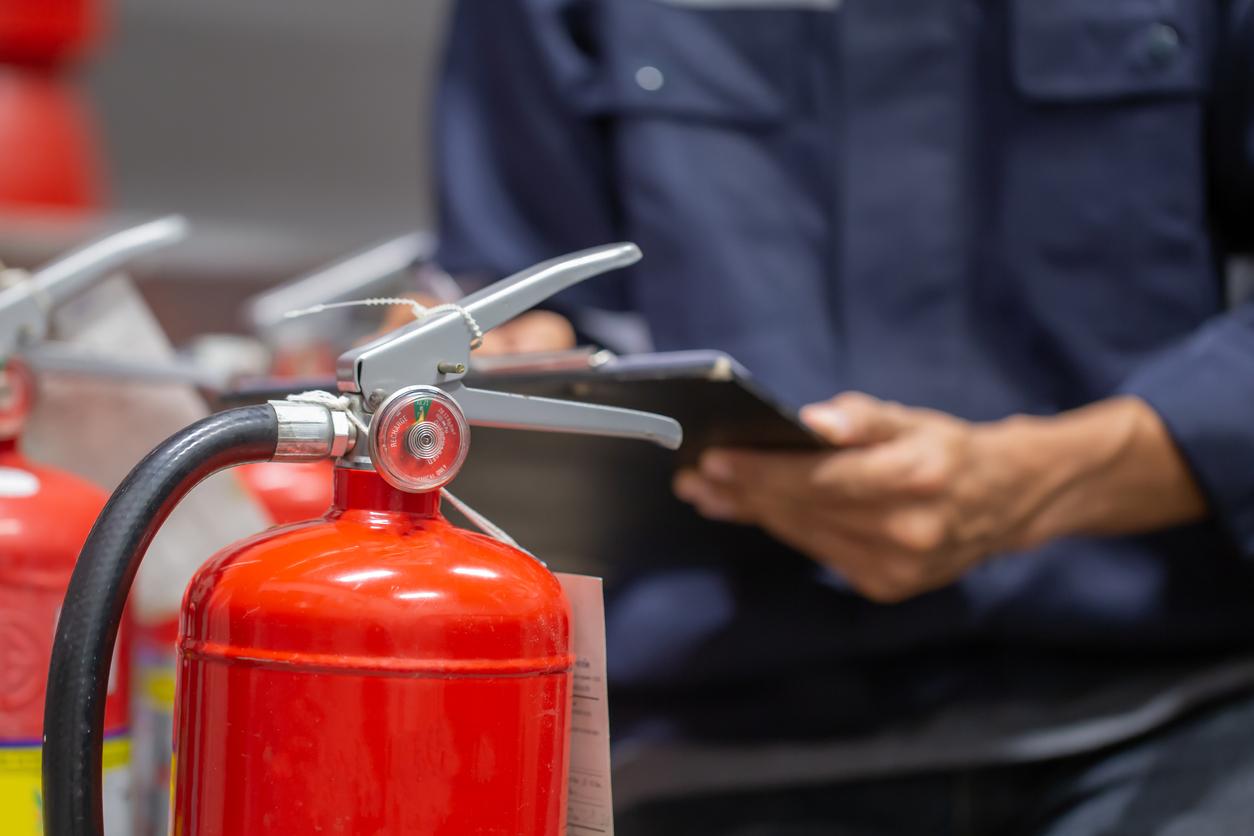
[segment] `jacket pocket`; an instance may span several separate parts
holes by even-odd
[[[1060,102],[1188,95],[1198,93],[1204,85],[1205,30],[1201,0],[1011,0],[1011,31],[1012,73],[1019,92],[1029,99]]]
[[[597,95],[588,102],[592,110],[615,115],[661,117],[766,126],[783,120],[792,110],[797,97],[800,63],[798,55],[806,19],[825,14],[822,5],[801,0],[773,3],[719,3],[684,0],[597,0],[598,44],[601,57]]]

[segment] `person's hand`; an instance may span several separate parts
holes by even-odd
[[[530,311],[485,333],[483,345],[475,352],[481,355],[497,355],[557,351],[573,348],[575,344],[575,332],[569,321],[560,315],[549,311]],[[408,305],[393,305],[387,309],[379,333],[387,333],[414,320],[414,310]],[[421,295],[410,295],[423,306],[432,307],[441,304],[433,298]]]
[[[677,474],[674,491],[708,518],[757,525],[845,577],[854,588],[872,600],[893,603],[948,584],[991,554],[1026,548],[1069,533],[1115,533],[1144,530],[1196,519],[1205,513],[1204,502],[1155,413],[1139,399],[1119,398],[1052,418],[1015,417],[992,423],[972,423],[933,410],[910,408],[849,392],[803,410],[802,419],[839,449],[821,453],[770,453],[741,450],[708,451],[697,469]]]

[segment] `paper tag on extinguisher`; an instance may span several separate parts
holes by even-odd
[[[567,823],[567,836],[586,836],[590,834],[613,834],[604,602],[601,578],[563,573],[556,573],[572,609],[572,637],[576,659],[573,677],[573,687]]]

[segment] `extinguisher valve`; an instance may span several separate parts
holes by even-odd
[[[346,410],[327,404],[286,400],[269,402],[275,413],[278,425],[278,440],[273,458],[277,461],[313,461],[344,456],[352,447],[357,434]]]
[[[465,384],[472,350],[480,344],[485,332],[508,321],[556,293],[609,270],[629,266],[642,256],[635,244],[619,243],[580,251],[533,266],[452,303],[429,309],[420,319],[342,355],[337,362],[338,391],[358,398],[373,415],[369,434],[370,460],[391,485],[405,491],[433,490],[451,480],[463,462],[472,426],[571,433],[646,440],[674,450],[682,443],[682,427],[672,418],[634,410],[473,388]]]

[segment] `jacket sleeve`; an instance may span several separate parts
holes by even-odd
[[[440,264],[450,272],[499,277],[557,255],[618,240],[604,122],[579,105],[581,94],[593,83],[597,65],[578,29],[597,0],[467,0],[456,5],[433,117],[437,199],[439,206]],[[567,310],[584,306],[613,310],[627,309],[622,271],[592,279],[561,295],[553,306]]]
[[[1243,553],[1254,557],[1254,300],[1247,299],[1137,370],[1122,386],[1124,392],[1139,396],[1158,412],[1207,496],[1212,509]],[[1230,254],[1254,252],[1254,2],[1236,0],[1228,5],[1228,19],[1219,44],[1210,132],[1211,190],[1214,222],[1222,250]]]

